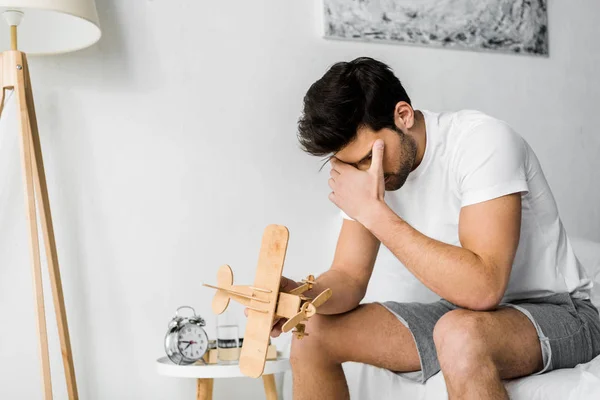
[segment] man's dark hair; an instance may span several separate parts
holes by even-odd
[[[305,96],[303,113],[298,123],[299,128],[298,137],[303,150],[313,155],[322,156],[339,151],[354,139],[359,127],[366,126],[376,131],[385,128],[395,129],[394,110],[399,101],[411,102],[404,88],[389,66],[372,58],[362,57],[349,62],[337,62],[324,75],[310,87]]]

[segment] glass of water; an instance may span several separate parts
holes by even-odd
[[[238,362],[240,353],[239,334],[239,328],[236,320],[231,310],[226,310],[225,312],[217,316],[217,339],[218,359],[220,364],[233,364]]]

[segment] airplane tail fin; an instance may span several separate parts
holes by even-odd
[[[229,265],[224,264],[220,267],[217,274],[217,283],[219,287],[226,289],[230,289],[233,283],[233,273]],[[230,298],[229,294],[226,292],[221,290],[217,290],[213,299],[212,306],[213,312],[216,314],[220,314],[224,312],[229,304]]]

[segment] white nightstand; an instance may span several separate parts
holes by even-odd
[[[160,375],[183,378],[193,378],[197,379],[197,400],[212,400],[213,384],[215,378],[222,378],[245,377],[241,372],[238,364],[228,365],[213,364],[207,365],[188,365],[182,366],[174,364],[166,357],[161,357],[156,362],[156,367],[157,371]],[[262,377],[267,400],[277,400],[277,394],[274,376],[273,374],[283,372],[291,368],[290,363],[288,358],[279,358],[266,362],[264,372]]]

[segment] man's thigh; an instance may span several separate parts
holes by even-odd
[[[294,339],[293,346],[293,352],[302,352],[304,347],[319,346],[333,362],[340,363],[350,361],[368,364],[396,371],[403,371],[407,372],[420,370],[420,362],[415,343],[411,333],[396,317],[380,304],[373,303],[361,305],[355,309],[346,313],[334,315],[315,315],[308,321],[306,330],[310,336],[301,340]]]
[[[490,331],[497,330],[497,334],[493,336],[493,356],[502,379],[510,379],[530,375],[539,371],[543,368],[543,361],[540,340],[534,325],[527,316],[517,309],[509,308],[501,308],[496,311],[490,313],[491,317]]]

